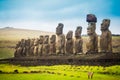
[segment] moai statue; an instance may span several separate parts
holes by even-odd
[[[65,35],[63,33],[63,29],[64,25],[61,23],[59,23],[56,29],[57,41],[56,50],[56,54],[65,54]]]
[[[73,31],[69,31],[66,36],[67,41],[66,44],[66,54],[73,54],[73,41],[74,43],[72,36],[73,38]]]
[[[111,31],[109,29],[110,23],[110,19],[103,19],[102,23],[101,24],[101,29],[102,33],[100,37],[100,52],[107,52],[111,53],[112,51],[112,38]]]
[[[21,56],[22,50],[22,49],[20,45],[21,45],[21,41],[20,41],[16,44],[14,56],[17,57],[21,57],[22,55]]]
[[[38,52],[39,56],[43,55],[42,54],[43,46],[44,36],[41,35],[39,38],[39,39]]]
[[[55,55],[56,53],[56,35],[52,35],[50,39],[50,47],[49,54],[51,55]]]
[[[30,39],[30,53],[29,54],[30,56],[34,56],[34,43],[35,39]]]
[[[89,39],[86,45],[87,49],[87,53],[97,53],[98,51],[98,37],[95,31],[96,29],[96,24],[97,20],[96,16],[92,14],[88,14],[87,16],[87,20],[86,20],[88,23],[87,33],[89,37]]]
[[[25,43],[25,39],[21,39],[21,46],[20,44],[21,50],[21,54],[24,58],[26,56],[26,52]]]
[[[26,52],[26,56],[30,56],[30,39],[26,39],[28,40],[25,40],[25,46]]]
[[[82,27],[80,26],[79,25],[75,31],[75,54],[79,54],[83,52],[82,48],[83,42],[82,38],[81,37]]]
[[[34,43],[33,48],[34,46],[33,52],[34,56],[38,56],[38,38],[34,40]]]
[[[46,35],[44,39],[43,45],[43,49],[42,52],[43,50],[43,55],[48,55],[49,53],[49,35]]]

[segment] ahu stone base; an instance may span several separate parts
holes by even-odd
[[[65,56],[61,55],[54,55],[48,56],[32,57],[18,57],[6,59],[2,59],[1,58],[0,63],[8,63],[18,65],[26,66],[30,66],[45,65],[92,65],[105,66],[116,65],[120,65],[120,53],[106,53],[108,54],[102,53],[98,53],[96,54],[88,54],[72,55],[63,55]]]

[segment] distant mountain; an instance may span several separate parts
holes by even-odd
[[[55,33],[51,32],[44,31],[36,30],[31,30],[25,29],[21,29],[10,27],[6,27],[4,28],[0,28],[0,39],[7,40],[19,40],[23,38],[39,38],[40,35],[51,35]]]

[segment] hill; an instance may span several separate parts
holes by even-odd
[[[49,32],[36,30],[35,30],[21,29],[9,27],[4,27],[6,28],[0,28],[0,40],[19,40],[23,38],[36,38],[40,36],[41,35],[50,35],[55,34],[53,32]]]

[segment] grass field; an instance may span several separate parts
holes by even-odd
[[[93,79],[91,80],[120,80],[120,67],[119,65],[106,67],[100,66],[79,66],[71,65],[73,66],[69,65],[62,65],[46,66],[31,66],[27,67],[23,66],[6,64],[0,64],[0,69],[1,73],[0,75],[0,79],[5,80],[87,80],[88,78],[87,74],[88,72],[89,71],[94,72]],[[17,70],[17,73],[14,71]]]

